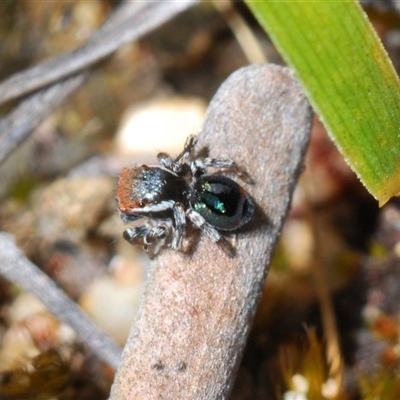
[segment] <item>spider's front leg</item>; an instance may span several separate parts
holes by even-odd
[[[199,171],[202,175],[207,168],[213,168],[225,170],[230,170],[236,174],[244,181],[251,184],[255,184],[253,180],[247,172],[239,167],[234,161],[230,159],[216,158],[205,158],[203,159],[197,159],[193,161],[190,165],[191,173],[194,178],[199,174]]]
[[[192,135],[187,138],[183,151],[173,160],[167,153],[160,152],[157,156],[158,160],[164,167],[176,173],[181,176],[186,175],[189,171],[187,161],[193,149],[197,142],[197,139],[195,135]]]
[[[169,236],[170,230],[166,225],[162,224],[154,226],[148,223],[140,226],[126,229],[123,233],[123,238],[132,244],[137,245],[141,245],[145,251],[149,253],[150,257],[151,257],[158,253],[158,252],[164,243],[165,239]],[[153,250],[153,247],[156,247],[156,251]]]
[[[235,249],[214,227],[207,223],[205,219],[197,212],[191,208],[187,212],[187,216],[195,226],[197,226],[205,235],[210,240],[214,243],[221,247],[224,252],[230,257],[234,257],[235,253]]]

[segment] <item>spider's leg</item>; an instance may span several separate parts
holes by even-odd
[[[184,233],[185,232],[186,218],[185,210],[183,204],[179,203],[175,203],[173,207],[173,211],[175,226],[175,228],[172,234],[171,247],[178,250],[181,249]]]
[[[145,251],[149,254],[150,258],[153,258],[165,244],[165,240],[166,240],[170,232],[169,227],[163,224],[157,225],[155,226],[147,222],[146,224],[139,226],[126,229],[123,233],[123,238],[133,245],[141,245]]]
[[[169,238],[170,232],[170,227],[166,225],[163,224],[152,227],[151,229],[145,237],[144,239],[144,243],[143,247],[144,251],[148,253],[149,257],[152,259],[156,255],[157,255],[162,248],[168,245]]]
[[[190,135],[187,139],[185,143],[183,151],[178,155],[174,161],[175,163],[179,163],[180,164],[185,163],[193,150],[197,142],[197,137],[194,135]]]
[[[166,225],[162,224],[151,228],[144,237],[144,241],[143,239],[145,245],[150,245],[159,240],[164,239],[168,236],[169,232],[169,228]]]
[[[157,156],[158,160],[164,167],[176,173],[181,176],[187,174],[189,171],[187,161],[193,149],[197,142],[196,135],[190,135],[187,139],[183,150],[174,160],[166,153],[161,152]]]
[[[169,229],[166,225],[162,225],[153,226],[147,223],[146,224],[139,226],[128,228],[123,232],[123,236],[125,240],[132,244],[145,245],[145,244],[149,245],[159,240],[164,239],[168,236]]]
[[[144,245],[144,239],[149,233],[151,229],[150,225],[146,224],[138,226],[129,228],[128,228],[123,232],[123,236],[125,240],[132,244]]]
[[[167,153],[161,152],[157,154],[157,157],[161,165],[167,169],[175,172],[174,169],[174,163],[172,159]]]
[[[192,176],[196,176],[199,172],[203,173],[208,168],[213,168],[225,170],[229,170],[235,173],[243,180],[248,183],[253,184],[254,182],[247,172],[240,168],[234,161],[230,159],[218,158],[205,158],[201,159],[197,159],[192,162],[190,166]]]
[[[228,256],[233,257],[235,254],[235,250],[233,246],[212,226],[208,223],[205,220],[200,214],[191,208],[187,212],[187,216],[195,226],[196,226],[206,235],[208,239],[222,248],[222,249]]]

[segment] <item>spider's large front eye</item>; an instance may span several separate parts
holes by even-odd
[[[139,208],[143,208],[147,206],[148,202],[144,200],[140,200],[138,203]]]
[[[221,230],[233,230],[239,228],[250,220],[254,212],[254,206],[252,201],[246,192],[235,182],[228,178],[221,176],[203,176],[198,179],[193,198],[191,202],[192,206],[208,223]]]

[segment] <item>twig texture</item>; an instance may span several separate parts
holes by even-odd
[[[4,233],[0,233],[0,275],[6,279],[18,285],[24,290],[33,294],[40,299],[47,308],[59,319],[73,328],[80,340],[90,348],[98,356],[112,367],[116,368],[119,362],[121,351],[118,345],[97,326],[89,318],[53,281],[36,266],[22,254],[10,236]]]
[[[166,250],[155,260],[146,294],[136,323],[131,331],[111,393],[111,400],[146,399],[198,400],[227,398],[230,391],[262,290],[274,247],[289,207],[292,193],[301,168],[311,126],[311,111],[300,87],[288,69],[269,65],[247,67],[236,72],[223,84],[210,104],[203,130],[199,136],[198,148],[207,147],[211,157],[230,157],[247,170],[255,181],[255,185],[244,185],[257,204],[256,214],[249,227],[237,235],[236,258],[229,258],[217,247],[202,236],[191,255]]]
[[[0,83],[0,104],[50,84],[64,79],[84,69],[91,67],[111,54],[124,44],[136,40],[145,34],[150,32],[190,6],[196,4],[197,0],[189,0],[177,2],[168,2],[160,0],[149,2],[132,2],[124,0],[103,25],[90,38],[87,44],[72,52],[66,53],[60,56],[46,60],[24,71],[17,73]]]
[[[0,121],[0,166],[7,158],[30,134],[35,128],[72,94],[86,79],[90,74],[90,69],[96,63],[108,56],[124,44],[130,41],[136,40],[192,5],[196,4],[198,0],[187,0],[176,2],[170,2],[161,0],[149,2],[132,2],[125,0],[99,30],[95,32],[86,45],[72,52],[44,61],[40,64],[20,73],[14,75],[0,83],[0,104],[14,98],[40,88],[40,91],[31,95],[28,99],[24,100]],[[50,83],[54,86],[47,87]]]

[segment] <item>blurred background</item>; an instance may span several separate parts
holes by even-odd
[[[74,95],[39,126],[0,167],[0,229],[13,235],[24,254],[44,271],[110,335],[123,346],[139,305],[151,263],[145,253],[123,240],[122,233],[125,228],[118,215],[115,200],[116,183],[121,168],[138,163],[157,163],[156,154],[161,151],[176,155],[180,152],[187,136],[199,132],[208,103],[222,82],[235,70],[251,63],[268,62],[282,64],[281,57],[243,2],[208,1],[186,11],[137,41],[127,44],[97,66],[90,78]],[[360,183],[336,149],[316,116],[305,164],[275,256],[231,399],[400,399],[399,367],[400,363],[400,220],[399,201],[393,200],[381,209]],[[0,278],[0,399],[107,399],[114,372],[81,345],[73,330],[49,313],[39,300]],[[49,58],[77,49],[101,26],[119,2],[109,0],[40,2],[10,0],[0,2],[0,81]],[[396,68],[400,67],[400,17],[394,5],[388,2],[365,3],[367,13],[390,55]],[[1,116],[6,115],[17,103],[12,101],[0,107]],[[328,351],[331,338],[340,345],[333,355]]]

